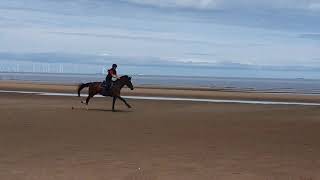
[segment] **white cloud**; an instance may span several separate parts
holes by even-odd
[[[222,0],[123,0],[132,3],[143,5],[147,5],[163,7],[171,7],[186,8],[205,9],[209,9],[217,7],[219,3]]]
[[[316,9],[320,9],[320,0],[121,0],[126,2],[133,3],[143,5],[149,5],[157,7],[185,8],[196,9],[236,9],[234,8],[249,9],[256,7],[270,9],[301,9],[305,10]]]
[[[320,10],[320,2],[316,3],[311,3],[309,6],[310,9],[313,10]]]

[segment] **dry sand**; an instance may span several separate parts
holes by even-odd
[[[79,103],[81,99],[74,97],[56,97],[0,93],[0,180],[103,180],[107,179],[118,180],[210,180],[310,180],[320,179],[320,107],[265,105],[220,104],[210,103],[133,100],[127,100],[135,108],[127,109],[121,102],[117,102],[118,113],[111,112],[111,98],[94,98],[88,111]],[[11,84],[13,90],[38,90],[30,85],[26,89]],[[191,91],[199,96],[208,97],[201,91]],[[166,90],[157,90],[158,95],[168,95]],[[41,90],[58,91],[47,87]],[[231,95],[243,98],[238,92]],[[4,87],[6,83],[0,83],[0,90]],[[64,86],[57,86],[60,90],[65,91]],[[213,98],[218,93],[213,91]],[[75,87],[70,86],[70,92]],[[144,89],[146,94],[151,92]],[[315,101],[320,98],[315,96]]]

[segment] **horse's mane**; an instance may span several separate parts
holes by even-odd
[[[130,82],[132,78],[133,77],[126,75],[124,75],[120,77],[121,79],[124,78],[129,80]]]
[[[119,78],[129,78],[129,76],[128,75],[124,75]]]
[[[131,77],[127,75],[124,75],[120,77],[120,79],[115,80],[118,81],[122,79],[122,80],[126,79],[131,80]]]

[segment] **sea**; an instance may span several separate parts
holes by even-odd
[[[119,67],[120,74],[130,75],[135,86],[148,86],[180,88],[207,88],[216,90],[233,91],[261,92],[274,93],[294,93],[301,94],[320,95],[320,73],[316,70],[270,70],[264,69],[220,68],[196,67],[182,67],[142,66],[124,66]],[[14,70],[4,72],[0,72],[0,81],[9,81],[7,80],[56,84],[76,84],[95,81],[103,81],[105,77],[105,67],[90,67],[72,66],[72,71],[67,72],[68,66],[57,65],[56,71],[53,67],[44,67],[47,71],[33,72],[26,72],[27,70],[20,72],[22,67],[18,67]],[[37,67],[33,66],[32,69],[34,71]],[[47,69],[50,68],[51,72]]]

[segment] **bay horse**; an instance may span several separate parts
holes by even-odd
[[[109,90],[105,90],[105,87],[102,87],[102,82],[91,82],[83,84],[80,84],[78,87],[78,97],[80,97],[81,90],[84,88],[89,87],[88,93],[88,97],[86,98],[86,102],[81,101],[81,103],[86,104],[87,110],[88,108],[88,104],[91,98],[95,96],[96,94],[100,94],[100,95],[113,97],[112,110],[114,112],[115,112],[115,108],[114,108],[116,100],[119,99],[124,102],[127,107],[130,108],[132,107],[127,103],[125,99],[120,96],[121,89],[125,86],[126,86],[132,90],[134,89],[134,88],[131,81],[131,77],[130,77],[126,75],[125,76],[121,76],[118,80],[114,81],[112,86]]]

